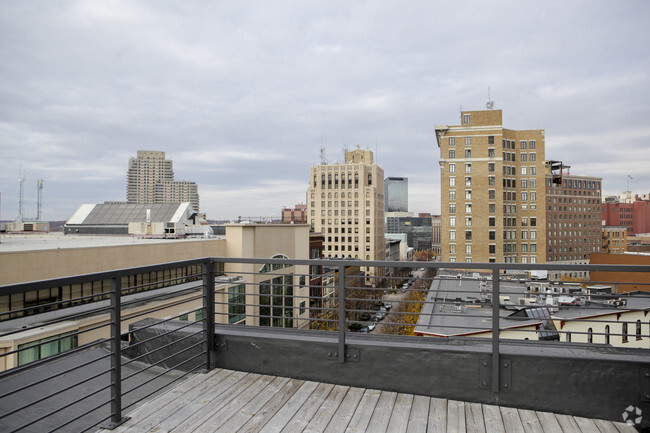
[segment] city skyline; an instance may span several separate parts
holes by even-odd
[[[460,106],[466,110],[483,109],[489,97],[505,114],[503,122],[513,128],[544,128],[547,158],[567,160],[574,175],[596,175],[603,178],[603,197],[630,189],[638,194],[650,192],[646,166],[650,158],[650,109],[644,97],[650,90],[650,59],[645,24],[650,15],[650,6],[644,2],[555,2],[536,4],[468,2],[464,8],[453,2],[398,5],[392,3],[308,5],[282,1],[284,7],[265,8],[263,3],[199,6],[170,3],[96,2],[74,1],[58,4],[30,2],[0,4],[0,53],[6,61],[0,73],[0,167],[1,219],[12,220],[18,216],[19,166],[26,170],[24,217],[36,216],[36,181],[43,178],[43,220],[67,220],[80,204],[124,199],[124,163],[140,149],[163,150],[173,162],[177,178],[195,181],[201,187],[201,209],[212,219],[235,219],[239,216],[280,216],[281,207],[304,203],[309,167],[320,162],[320,148],[325,148],[328,161],[343,160],[343,148],[372,149],[386,176],[409,177],[409,211],[440,213],[440,166],[433,126],[459,123]]]

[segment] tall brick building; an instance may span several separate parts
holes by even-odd
[[[435,127],[437,143],[440,151],[441,187],[442,204],[441,209],[441,255],[443,261],[466,262],[542,263],[546,258],[545,167],[545,151],[544,130],[513,130],[502,127],[502,110],[461,111],[461,124],[452,126],[442,125]]]

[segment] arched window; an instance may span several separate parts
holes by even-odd
[[[588,343],[593,343],[593,330],[590,326],[587,331],[587,337]]]
[[[606,344],[610,344],[610,327],[611,326],[607,325],[605,327],[605,342]]]
[[[641,330],[641,321],[639,320],[637,320],[636,325],[636,340],[640,340],[642,339]]]
[[[627,343],[628,341],[628,325],[627,323],[623,323],[622,326],[622,343]]]
[[[571,342],[571,332],[567,332],[566,335],[566,340],[567,342]]]

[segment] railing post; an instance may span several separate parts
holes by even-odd
[[[339,289],[338,322],[338,358],[339,362],[345,362],[345,322],[346,324],[345,315],[345,301],[346,297],[345,290],[345,276],[346,267],[342,265],[339,268]]]
[[[204,337],[203,342],[203,349],[206,355],[206,371],[212,370],[212,351],[214,350],[215,332],[215,324],[214,299],[215,295],[214,291],[215,287],[214,266],[212,259],[208,259],[203,265],[203,311],[204,309],[203,326]]]
[[[499,348],[500,328],[499,324],[500,290],[499,286],[500,268],[495,266],[492,271],[492,362],[492,375],[491,379],[492,383],[492,391],[498,394],[500,386],[499,370],[500,366],[499,353]]]
[[[121,281],[120,277],[113,277],[111,280],[110,305],[110,335],[111,348],[110,365],[111,412],[110,422],[106,425],[100,427],[107,429],[113,429],[130,419],[130,417],[123,417],[122,412],[121,369]]]

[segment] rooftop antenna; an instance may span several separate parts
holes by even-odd
[[[630,180],[633,180],[633,177],[631,175],[627,175],[627,187],[626,192],[631,192],[630,187]]]
[[[325,165],[327,163],[325,155],[325,148],[322,146],[321,145],[320,152],[320,158],[321,164]]]
[[[490,87],[488,87],[488,100],[486,104],[486,108],[490,110],[494,108],[494,102],[495,101],[491,100]]]
[[[36,221],[41,221],[42,197],[43,183],[43,179],[38,179],[37,182],[37,212]]]
[[[25,176],[24,172],[22,168],[22,162],[20,162],[19,175],[19,180],[18,178],[19,185],[19,189],[18,212],[18,216],[17,221],[22,223],[24,215],[23,205],[24,201],[24,184]]]

